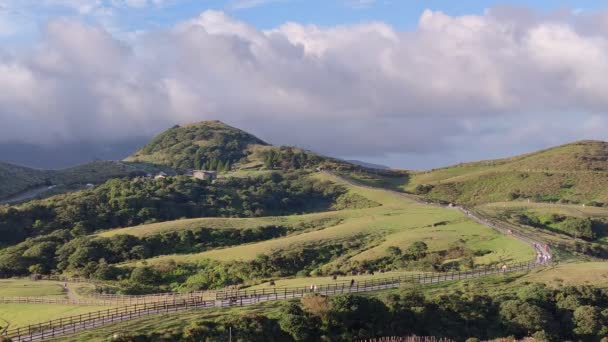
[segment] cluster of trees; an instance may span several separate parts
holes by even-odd
[[[312,247],[304,246],[276,252],[266,255],[261,255],[250,261],[244,261],[222,262],[214,260],[203,260],[195,264],[178,264],[171,261],[150,266],[140,266],[130,271],[130,274],[116,272],[112,273],[121,280],[119,284],[121,293],[132,294],[152,293],[173,290],[182,291],[203,290],[221,288],[228,286],[244,284],[251,281],[274,277],[282,277],[298,275],[305,276],[318,269],[326,263],[342,255],[352,244],[346,243],[336,243]],[[144,279],[133,276],[143,273],[148,276]]]
[[[170,177],[160,180],[146,178],[126,179],[113,179],[93,189],[55,196],[45,200],[29,202],[18,206],[0,206],[0,246],[15,244],[27,238],[48,234],[56,230],[68,229],[76,236],[90,233],[102,229],[132,226],[147,223],[199,217],[251,217],[297,213],[328,209],[345,190],[341,187],[328,182],[311,179],[296,172],[285,174],[273,173],[253,178],[231,178],[221,184],[214,184],[184,176]]]
[[[76,237],[69,231],[65,230],[55,232],[48,235],[31,239],[12,247],[7,248],[0,251],[0,276],[4,277],[31,274],[44,274],[64,272],[105,280],[115,279],[124,273],[110,265],[122,262],[143,259],[166,254],[195,253],[204,251],[208,249],[270,239],[286,235],[290,231],[286,228],[277,226],[265,226],[251,229],[218,229],[204,228],[164,233],[142,237],[127,235],[117,235],[106,238],[88,236]]]
[[[592,241],[604,235],[605,223],[599,220],[593,220],[589,218],[581,218],[556,214],[554,214],[542,219],[535,215],[522,213],[516,216],[518,223],[544,229],[555,231],[560,233],[564,233],[570,236],[587,240]]]
[[[291,169],[312,168],[320,164],[326,159],[316,154],[296,148],[290,147],[282,147],[278,148],[273,148],[263,152],[263,156],[264,166],[269,169],[278,169],[278,168],[286,170]]]
[[[457,241],[450,245],[447,249],[430,252],[426,243],[422,241],[415,241],[409,247],[404,250],[396,246],[391,246],[387,248],[387,255],[378,259],[349,264],[350,268],[377,271],[384,271],[402,269],[411,269],[433,271],[447,271],[457,269],[470,269],[475,268],[474,257],[484,255],[491,252],[486,250],[481,250],[473,251],[467,248],[463,241]],[[450,262],[445,261],[450,260]]]
[[[136,155],[144,160],[167,165],[173,168],[183,170],[196,168],[217,169],[221,163],[223,168],[245,157],[248,144],[266,144],[262,141],[245,132],[219,123],[203,123],[201,124],[181,127],[175,126],[155,138]]]
[[[509,337],[516,339],[532,336],[538,341],[599,340],[608,334],[608,292],[587,286],[561,288],[556,290],[547,288],[540,284],[531,284],[514,293],[500,295],[477,292],[473,290],[456,291],[432,297],[426,296],[414,288],[406,288],[380,298],[348,295],[304,297],[300,302],[294,301],[285,304],[278,313],[260,314],[229,315],[216,320],[210,319],[195,321],[184,328],[148,332],[143,335],[122,335],[118,341],[225,341],[230,332],[235,340],[250,341],[350,341],[382,336],[409,335],[445,337],[462,341],[466,339],[483,340]]]
[[[213,158],[209,160],[199,159],[195,159],[195,169],[204,170],[214,170],[220,172],[230,171],[232,162],[229,160],[224,160]]]

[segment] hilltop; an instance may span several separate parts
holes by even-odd
[[[579,141],[527,154],[501,159],[459,164],[455,166],[413,173],[404,189],[433,198],[472,204],[495,202],[508,200],[529,199],[535,201],[560,201],[568,203],[608,202],[608,143],[601,141]]]
[[[175,169],[214,169],[231,165],[237,162],[250,153],[249,149],[253,146],[269,146],[266,142],[244,131],[225,124],[220,121],[205,121],[181,126],[177,125],[160,134],[139,150],[124,160],[131,162],[144,162],[169,166]]]

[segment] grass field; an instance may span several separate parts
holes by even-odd
[[[65,293],[62,287],[63,283],[47,281],[35,281],[20,279],[0,279],[0,297],[54,297],[63,298],[65,297]]]
[[[275,280],[275,285],[271,286],[269,281],[261,284],[249,287],[246,289],[262,289],[302,287],[308,287],[313,284],[318,286],[338,283],[349,282],[352,280],[359,282],[367,280],[380,279],[417,274],[423,272],[405,271],[390,271],[392,272],[378,273],[374,275],[354,275],[338,276],[336,280],[329,276],[317,277],[306,277],[286,278]]]
[[[504,211],[506,209],[517,209],[528,210],[540,214],[553,214],[553,213],[567,216],[571,216],[583,218],[590,217],[608,217],[608,208],[600,207],[566,204],[543,203],[520,201],[512,201],[508,202],[501,202],[485,204],[478,207],[489,212],[493,211],[496,212]]]
[[[11,328],[15,327],[19,327],[51,320],[66,316],[77,315],[96,311],[105,310],[111,307],[106,306],[90,306],[68,305],[40,304],[0,304],[0,319],[9,323]],[[5,325],[5,323],[0,325]]]
[[[76,335],[69,335],[54,339],[49,339],[49,341],[62,342],[74,342],[78,341],[87,342],[108,341],[112,335],[124,333],[129,334],[137,334],[155,332],[169,332],[176,331],[181,332],[187,326],[196,321],[203,320],[227,319],[238,319],[239,315],[260,313],[270,317],[277,317],[282,302],[266,302],[246,307],[238,307],[218,309],[192,310],[175,313],[163,314],[140,318],[82,332]],[[225,340],[228,341],[228,335]]]
[[[608,288],[608,262],[575,262],[560,264],[547,269],[532,271],[521,279],[532,282],[538,282],[553,286],[566,285],[592,285],[600,287]]]
[[[497,261],[512,262],[528,260],[534,257],[532,249],[527,245],[519,241],[503,235],[468,219],[459,211],[420,204],[393,192],[344,184],[352,192],[381,204],[379,207],[353,210],[347,210],[277,218],[241,219],[202,219],[173,222],[109,231],[102,234],[106,236],[118,233],[128,233],[138,235],[143,235],[166,230],[185,229],[203,224],[230,227],[241,227],[270,224],[294,224],[318,220],[335,220],[338,224],[324,228],[270,240],[227,248],[212,250],[197,254],[177,255],[168,255],[145,260],[149,264],[159,263],[171,260],[182,262],[194,262],[206,258],[226,261],[233,260],[253,260],[257,255],[280,250],[285,250],[298,246],[336,241],[362,240],[368,243],[363,253],[353,256],[353,260],[363,260],[374,259],[385,255],[387,246],[397,246],[404,249],[416,241],[425,241],[431,250],[443,250],[456,241],[462,241],[470,248],[492,250],[490,254],[477,258],[477,263],[489,263]],[[332,176],[320,174],[316,177],[329,178],[335,182],[342,182]]]

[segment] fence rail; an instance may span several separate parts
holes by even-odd
[[[483,267],[469,271],[411,275],[368,280],[351,283],[346,282],[310,287],[278,288],[255,290],[223,290],[215,292],[216,296],[214,300],[209,300],[203,296],[193,296],[187,297],[141,304],[137,304],[66,317],[24,327],[8,329],[2,335],[10,338],[15,342],[33,341],[77,332],[83,330],[151,315],[200,308],[219,308],[235,306],[245,306],[262,302],[303,297],[310,294],[318,294],[327,295],[376,291],[396,288],[407,283],[429,284],[455,280],[476,278],[487,275],[529,270],[545,265],[533,261],[514,264],[505,267]]]
[[[357,341],[360,342],[454,342],[456,341],[448,338],[441,338],[430,336],[393,336],[389,337],[383,337],[364,339]]]

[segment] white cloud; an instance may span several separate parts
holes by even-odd
[[[171,124],[217,118],[249,130],[272,142],[300,145],[336,155],[369,155],[470,149],[470,145],[524,144],[535,145],[560,139],[597,137],[607,133],[608,85],[608,32],[600,26],[595,31],[587,19],[582,25],[570,17],[544,18],[533,13],[519,15],[492,9],[482,16],[453,16],[425,10],[415,31],[400,31],[384,23],[328,27],[288,23],[265,32],[219,12],[210,11],[168,30],[139,34],[126,44],[104,30],[65,20],[50,23],[38,47],[0,58],[0,141],[15,140],[38,143],[60,140],[107,140],[157,132]]]

